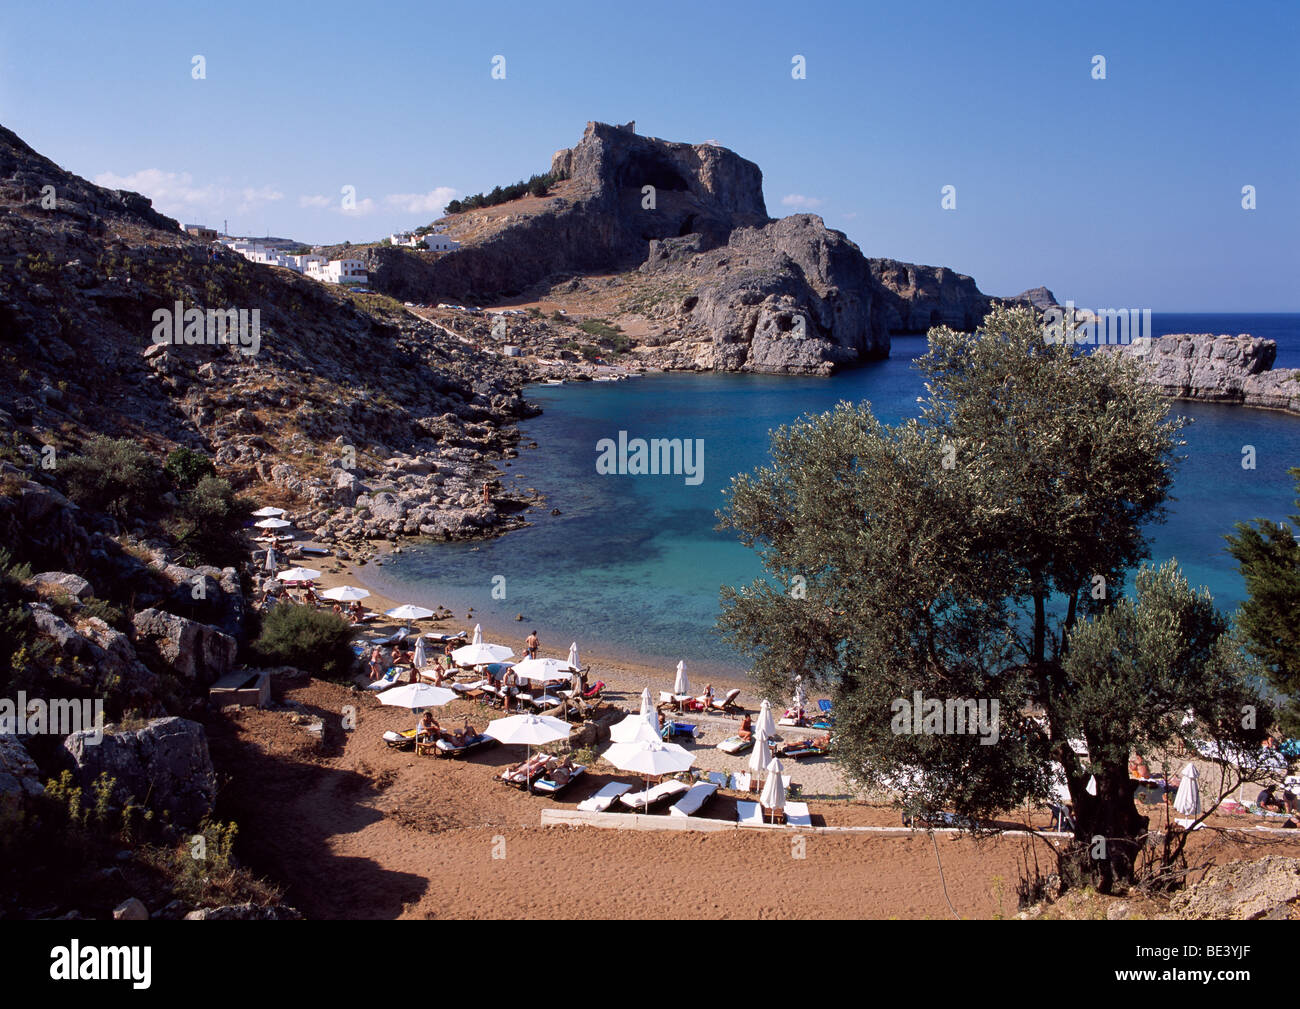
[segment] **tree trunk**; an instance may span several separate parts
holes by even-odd
[[[1134,803],[1134,790],[1126,765],[1105,764],[1094,767],[1097,795],[1093,796],[1086,792],[1086,781],[1070,783],[1077,815],[1075,840],[1086,852],[1088,869],[1094,886],[1102,893],[1112,893],[1117,885],[1133,882],[1136,861],[1149,825],[1148,818],[1138,813]]]

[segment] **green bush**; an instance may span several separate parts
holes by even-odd
[[[252,508],[246,499],[237,498],[228,480],[206,474],[200,478],[195,486],[181,497],[172,530],[179,545],[185,548],[187,562],[192,563],[208,563],[223,567],[236,565],[244,557],[246,550],[239,533]]]
[[[259,660],[270,665],[290,665],[324,678],[341,679],[349,675],[357,659],[350,645],[352,633],[349,622],[331,612],[282,601],[263,617],[261,633],[251,648]]]
[[[170,453],[164,466],[164,472],[178,489],[187,489],[193,487],[205,476],[215,476],[215,467],[208,457],[184,447],[180,447]]]
[[[81,508],[96,511],[105,511],[120,520],[157,509],[157,497],[162,481],[160,469],[155,459],[141,446],[127,439],[115,439],[99,436],[87,443],[83,454],[69,458],[61,465],[69,495]]]

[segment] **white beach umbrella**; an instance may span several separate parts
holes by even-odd
[[[283,516],[287,512],[283,509],[269,506],[253,511],[252,516],[258,518],[278,518]]]
[[[649,688],[647,687],[642,690],[640,706],[640,714],[643,716],[649,716],[653,717],[654,711]]]
[[[371,593],[367,589],[351,586],[344,585],[331,588],[321,593],[322,598],[334,601],[345,602],[358,601],[369,597]]]
[[[413,663],[416,670],[423,669],[428,663],[427,655],[425,645],[425,639],[421,635],[417,640],[414,650],[413,657]]]
[[[610,738],[615,743],[634,743],[640,741],[653,741],[657,739],[661,739],[654,714],[655,713],[630,713],[624,718],[610,727]]]
[[[392,688],[379,694],[378,698],[382,704],[414,709],[444,705],[457,697],[456,693],[448,689],[424,683],[412,683]]]
[[[523,679],[541,682],[560,680],[566,677],[568,670],[567,664],[560,660],[552,658],[541,658],[539,659],[527,659],[514,664],[513,669],[517,676]]]
[[[274,548],[267,550],[264,566],[264,570],[273,574],[277,571],[278,565]]]
[[[567,661],[568,666],[571,671],[581,671],[581,666],[576,641],[571,644],[568,654]]]
[[[775,811],[784,809],[786,799],[783,775],[783,767],[779,759],[773,758],[766,766],[768,776],[760,795],[760,807],[772,811],[775,823]]]
[[[676,674],[674,682],[673,693],[680,696],[689,694],[690,690],[690,685],[689,678],[685,670],[684,661],[679,661],[676,668]]]
[[[483,640],[481,624],[476,624],[473,630],[472,638],[470,643],[476,645],[483,643]]]
[[[321,576],[321,572],[317,570],[303,567],[295,567],[279,573],[277,577],[280,581],[290,582],[313,581]]]
[[[404,604],[384,612],[386,615],[401,620],[416,620],[425,619],[434,615],[432,610],[410,604]]]
[[[1199,776],[1195,765],[1189,762],[1182,770],[1180,784],[1177,790],[1174,802],[1174,807],[1176,811],[1188,817],[1197,817],[1201,811],[1200,805]]]
[[[756,782],[759,778],[773,758],[769,738],[760,728],[755,727],[754,731],[755,743],[747,765]]]
[[[256,527],[264,529],[277,529],[289,527],[292,523],[277,517],[273,517],[263,519],[255,523]]]
[[[506,744],[522,744],[526,746],[526,763],[531,757],[531,747],[569,738],[570,727],[567,723],[553,717],[533,714],[522,714],[509,716],[490,722],[484,733]],[[531,792],[531,776],[528,786]]]
[[[603,755],[605,759],[619,769],[641,774],[646,778],[689,770],[693,763],[693,758],[689,751],[678,745],[665,742],[657,737],[652,739],[633,742],[615,743],[609,747]]]
[[[777,736],[775,721],[772,714],[770,702],[764,698],[761,704],[758,718],[754,726],[755,735],[761,734],[771,737]]]
[[[793,696],[793,705],[796,710],[802,710],[806,703],[806,696],[801,675],[796,677]]]
[[[461,666],[471,666],[503,661],[512,657],[514,652],[507,646],[483,643],[481,641],[455,649],[452,653],[453,662]]]

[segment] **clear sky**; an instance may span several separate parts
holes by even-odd
[[[0,121],[62,166],[103,184],[142,191],[166,214],[243,234],[276,235],[312,242],[369,240],[434,219],[446,201],[547,170],[552,152],[577,143],[587,120],[636,121],[639,133],[692,143],[715,139],[762,167],[769,214],[814,211],[872,255],[947,266],[972,275],[987,294],[1011,294],[1041,283],[1083,307],[1151,308],[1157,311],[1300,311],[1300,2],[947,3],[671,2],[439,3],[227,2],[214,5],[123,2],[11,4],[0,27]],[[343,186],[355,186],[357,211],[341,210]],[[943,186],[956,187],[956,210],[941,209]],[[1242,186],[1255,186],[1256,210],[1242,209]],[[793,56],[806,60],[806,79],[792,78]],[[505,79],[490,76],[496,55],[505,56]],[[1095,55],[1105,56],[1105,80],[1093,78]],[[206,77],[193,77],[194,56],[204,56]]]

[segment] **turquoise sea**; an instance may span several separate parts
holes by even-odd
[[[911,362],[925,352],[925,337],[898,337],[889,359],[829,379],[717,374],[648,376],[623,382],[533,387],[528,394],[545,412],[523,425],[525,439],[539,443],[502,468],[503,480],[540,489],[547,507],[528,513],[532,526],[483,544],[416,544],[368,571],[368,579],[385,594],[421,604],[445,603],[462,616],[471,605],[477,617],[496,627],[519,626],[519,640],[536,627],[545,645],[563,649],[572,640],[599,651],[663,663],[666,677],[681,658],[693,672],[725,674],[743,672],[742,660],[714,632],[720,585],[747,583],[762,574],[754,554],[714,527],[723,489],[733,475],[766,463],[769,430],[804,414],[828,410],[841,400],[868,400],[879,417],[890,423],[915,415],[922,384]],[[1150,528],[1153,560],[1177,559],[1191,582],[1208,586],[1224,610],[1240,603],[1245,589],[1222,540],[1235,521],[1257,517],[1283,520],[1294,511],[1294,488],[1286,469],[1300,464],[1300,417],[1237,407],[1175,403],[1171,408],[1191,419],[1167,523]],[[630,437],[703,438],[705,449],[703,482],[690,487],[681,476],[597,476],[595,443],[622,430]],[[1300,315],[1155,315],[1153,335],[1177,332],[1249,333],[1279,341],[1278,367],[1300,367]],[[1244,445],[1256,447],[1257,469],[1241,468]],[[505,600],[492,596],[496,575],[504,576]]]

